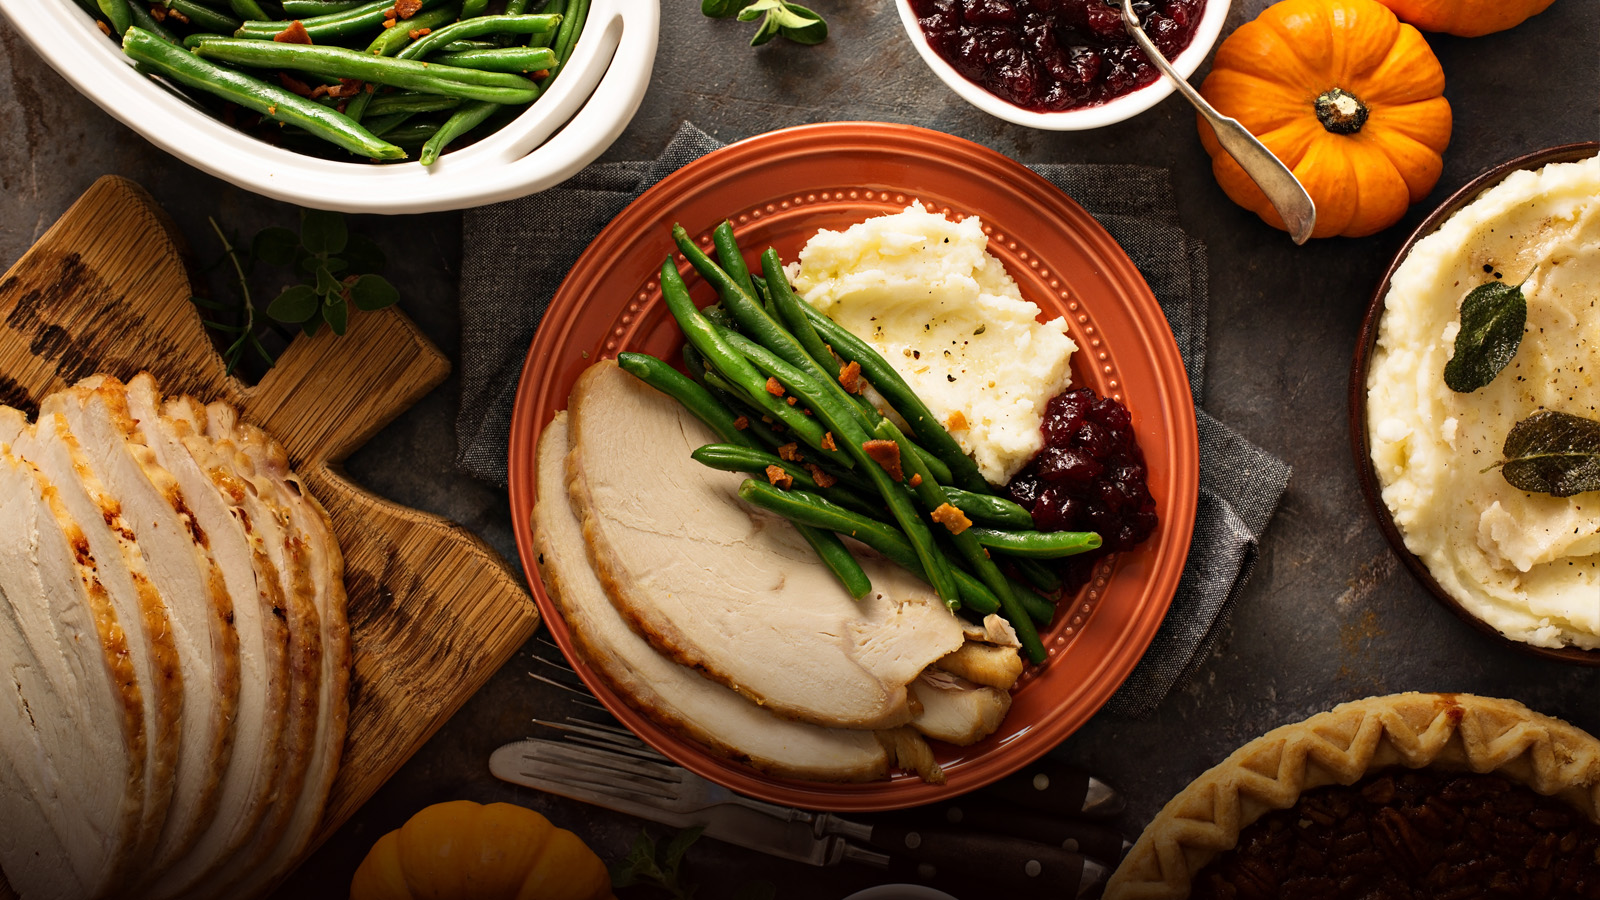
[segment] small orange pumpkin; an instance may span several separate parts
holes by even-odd
[[[1453,124],[1442,68],[1421,34],[1376,0],[1282,0],[1233,33],[1221,44],[1201,92],[1220,112],[1237,119],[1294,171],[1318,207],[1314,237],[1371,235],[1399,221],[1409,206],[1427,195],[1440,176]],[[1283,222],[1256,184],[1219,145],[1211,128],[1201,119],[1199,136],[1213,160],[1214,175],[1229,197],[1273,226],[1284,230]]]
[[[430,805],[412,817],[405,825],[379,839],[356,872],[351,888],[351,900],[612,900],[610,877],[603,862],[572,832],[555,828],[544,816],[522,807],[501,803],[484,806],[467,800]]]
[[[1426,31],[1447,33],[1464,37],[1476,37],[1512,28],[1548,8],[1554,0],[1380,0],[1404,21]]]

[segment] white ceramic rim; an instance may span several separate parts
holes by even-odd
[[[887,884],[866,889],[850,895],[843,900],[957,900],[952,895],[926,886],[911,884]]]
[[[1149,109],[1169,96],[1176,88],[1164,75],[1144,87],[1098,106],[1055,112],[1038,112],[1022,108],[999,97],[961,75],[929,45],[908,0],[895,0],[903,26],[918,53],[937,76],[966,101],[979,109],[1005,121],[1041,130],[1062,131],[1087,130],[1124,121]],[[1171,64],[1186,80],[1196,71],[1218,39],[1231,7],[1232,0],[1206,0],[1206,6],[1190,44]]]
[[[465,208],[528,195],[559,184],[591,162],[616,140],[638,109],[650,80],[659,36],[660,0],[595,0],[567,70],[549,92],[501,130],[471,146],[444,155],[430,168],[415,162],[376,164],[318,159],[273,146],[227,126],[136,72],[117,45],[71,0],[0,0],[0,10],[53,68],[100,107],[156,145],[200,169],[247,190],[297,205],[353,213],[416,213]]]

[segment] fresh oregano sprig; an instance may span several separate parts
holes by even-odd
[[[251,249],[256,259],[271,265],[292,266],[295,273],[307,281],[288,286],[267,306],[266,315],[279,322],[300,325],[307,334],[314,334],[325,321],[336,335],[346,333],[350,304],[363,311],[379,310],[398,302],[398,292],[391,283],[375,272],[385,264],[384,254],[374,241],[349,233],[341,214],[302,209],[300,234],[284,228],[268,228],[257,234]]]
[[[779,35],[799,44],[814,45],[826,40],[828,32],[826,23],[819,14],[808,8],[785,0],[702,0],[702,14],[714,18],[736,17],[740,21],[749,22],[760,19],[761,23],[751,41],[751,46],[759,46]]]
[[[693,900],[695,887],[682,884],[681,869],[684,856],[704,831],[704,827],[692,827],[678,832],[659,849],[655,838],[647,831],[641,830],[626,858],[611,870],[612,886],[616,888],[644,885],[663,891],[673,900]]]

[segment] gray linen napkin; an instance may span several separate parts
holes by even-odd
[[[689,162],[723,145],[686,122],[658,160],[593,164],[560,187],[535,196],[467,212],[461,284],[462,354],[457,465],[476,477],[503,486],[507,483],[507,446],[513,400],[527,349],[556,289],[589,240],[645,189]],[[1255,563],[1261,536],[1288,482],[1289,467],[1200,410],[1198,414],[1201,451],[1201,490],[1192,548],[1172,606],[1149,650],[1106,708],[1134,718],[1148,714],[1207,657]],[[1178,227],[1176,197],[1167,171],[1149,166],[1051,164],[1033,167],[1098,219],[1129,254],[1158,299],[1177,340],[1195,398],[1202,397],[1208,298],[1206,248]],[[540,212],[554,208],[564,212],[554,219]]]

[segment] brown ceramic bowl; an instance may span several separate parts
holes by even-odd
[[[1549,148],[1507,161],[1488,170],[1457,191],[1421,223],[1395,256],[1372,296],[1357,341],[1349,386],[1349,408],[1351,444],[1361,485],[1371,509],[1388,542],[1418,580],[1448,609],[1479,631],[1504,644],[1545,659],[1585,666],[1600,666],[1600,650],[1587,650],[1573,647],[1557,649],[1539,647],[1510,639],[1469,611],[1439,585],[1423,561],[1408,550],[1388,508],[1381,498],[1377,475],[1371,461],[1367,420],[1367,376],[1391,279],[1416,243],[1440,227],[1446,220],[1516,170],[1535,169],[1551,163],[1571,162],[1595,156],[1600,150],[1600,142],[1582,142]]]

